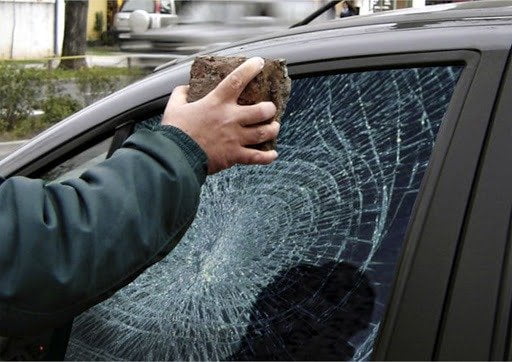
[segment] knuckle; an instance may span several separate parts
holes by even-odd
[[[261,120],[265,120],[269,118],[269,112],[267,108],[263,105],[262,105],[258,107],[258,118]]]
[[[261,155],[258,153],[253,153],[251,157],[251,159],[252,163],[258,164],[263,162]]]
[[[240,135],[235,133],[232,133],[226,137],[226,144],[230,145],[231,147],[235,147],[240,144]]]
[[[228,84],[232,89],[237,90],[241,88],[243,83],[241,77],[237,74],[231,74],[228,78]]]
[[[222,102],[222,100],[216,92],[210,92],[207,96],[199,100],[198,102],[202,102],[201,101],[208,107],[215,107],[221,104]]]
[[[241,123],[242,119],[243,118],[239,115],[233,112],[231,112],[228,110],[225,111],[226,116],[224,118],[226,123],[232,124],[231,125],[231,127],[235,127]]]
[[[257,134],[257,139],[258,143],[260,143],[266,140],[267,136],[267,133],[265,127],[259,127],[256,132]]]

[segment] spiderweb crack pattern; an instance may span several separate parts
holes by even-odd
[[[278,143],[279,160],[269,166],[236,167],[208,178],[202,190],[200,207],[194,222],[180,243],[170,254],[108,300],[92,308],[75,320],[66,359],[93,360],[204,360],[282,358],[293,359],[308,356],[311,351],[330,350],[322,356],[362,360],[369,358],[385,308],[398,256],[412,209],[444,114],[461,71],[460,67],[442,66],[318,76],[294,80]],[[159,119],[150,119],[138,127],[149,128]],[[345,335],[339,331],[354,329]]]

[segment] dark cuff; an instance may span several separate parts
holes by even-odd
[[[178,145],[183,151],[187,160],[195,171],[198,172],[198,179],[203,183],[206,177],[207,171],[207,155],[193,139],[180,129],[173,126],[157,124],[152,127],[152,131],[160,133]]]

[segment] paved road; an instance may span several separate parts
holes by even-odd
[[[9,154],[26,143],[28,141],[22,140],[24,141],[20,141],[6,142],[0,143],[0,159],[4,158]]]

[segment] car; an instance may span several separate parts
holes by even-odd
[[[209,177],[202,189],[201,202],[195,221],[176,248],[165,258],[107,300],[75,318],[67,350],[66,359],[149,360],[330,360],[466,360],[511,359],[512,253],[511,235],[512,185],[511,96],[512,2],[502,0],[450,4],[386,12],[302,26],[231,45],[206,53],[210,55],[285,58],[293,85],[278,140],[279,159],[270,166],[239,166]],[[72,115],[0,161],[0,175],[38,177],[50,182],[79,175],[84,170],[110,156],[132,132],[158,122],[173,87],[188,83],[193,56],[162,67],[149,76]]]
[[[135,32],[130,36],[133,41],[138,41],[139,46],[130,48],[133,50],[145,50],[182,55],[188,55],[204,50],[227,45],[232,42],[285,29],[315,10],[316,5],[314,2],[292,1],[271,2],[267,0],[220,0],[215,1],[194,1],[184,7],[179,17],[179,21],[169,26]]]
[[[121,6],[119,12],[115,13],[113,28],[121,47],[126,47],[129,49],[134,44],[130,40],[131,37],[130,32],[142,32],[148,30],[167,26],[178,21],[178,17],[176,11],[176,5],[174,0],[125,0]]]

